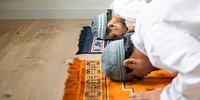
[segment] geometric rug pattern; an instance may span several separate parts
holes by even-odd
[[[132,82],[120,82],[114,81],[104,75],[101,68],[101,61],[99,60],[81,60],[78,58],[74,58],[73,64],[72,62],[71,64],[70,62],[68,71],[69,75],[65,83],[65,88],[63,98],[63,100],[129,100],[129,95],[134,92],[147,91],[155,89],[164,87],[171,82],[171,81],[176,75],[170,73],[166,71],[162,70],[157,71],[153,72],[146,77],[142,80],[134,83]]]

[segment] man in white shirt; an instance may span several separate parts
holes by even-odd
[[[139,14],[151,0],[114,0],[110,6],[110,8],[113,10],[110,10],[95,17],[92,21],[92,32],[97,38],[102,39],[119,39],[127,32],[133,32],[137,15]],[[131,26],[130,24],[131,22]]]
[[[104,73],[112,79],[120,81],[135,80],[141,79],[152,71],[156,70],[161,69],[167,70],[172,73],[176,73],[177,75],[172,81],[171,83],[162,89],[158,89],[146,92],[135,93],[130,96],[130,100],[196,100],[200,100],[199,89],[200,91],[200,25],[200,16],[199,18],[200,10],[200,1],[192,0],[154,0],[148,6],[137,18],[135,33],[131,36],[132,44],[131,44],[130,40],[125,37],[125,39],[115,41],[108,45],[104,50],[102,56],[102,68]]]

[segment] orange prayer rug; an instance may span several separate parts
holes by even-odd
[[[72,62],[71,64],[70,62],[68,71],[69,75],[65,83],[65,88],[63,98],[63,100],[129,100],[129,95],[134,92],[147,91],[152,90],[157,88],[161,88],[165,86],[171,82],[171,81],[175,76],[175,75],[163,70],[161,70],[153,72],[146,77],[142,80],[134,83],[132,82],[118,82],[111,80],[107,77],[105,77],[102,71],[101,66],[101,61],[99,60],[81,60],[78,58],[74,58],[73,64]]]

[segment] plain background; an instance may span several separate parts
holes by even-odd
[[[0,0],[0,19],[39,19],[43,18],[52,19],[90,19],[92,18],[96,15],[103,12],[108,8],[112,1],[113,0]]]

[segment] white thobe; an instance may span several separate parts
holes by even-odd
[[[140,50],[143,53],[148,56],[152,65],[161,69],[164,69],[177,74],[177,76],[173,79],[171,84],[167,85],[162,92],[160,96],[161,100],[200,100],[200,40],[200,0],[153,0],[144,11],[137,16],[135,32],[132,36],[132,40],[136,48]]]
[[[111,9],[113,9],[115,15],[119,17],[127,20],[133,23],[135,23],[137,15],[143,10],[150,1],[153,1],[151,0],[113,0],[112,4],[110,6]]]

